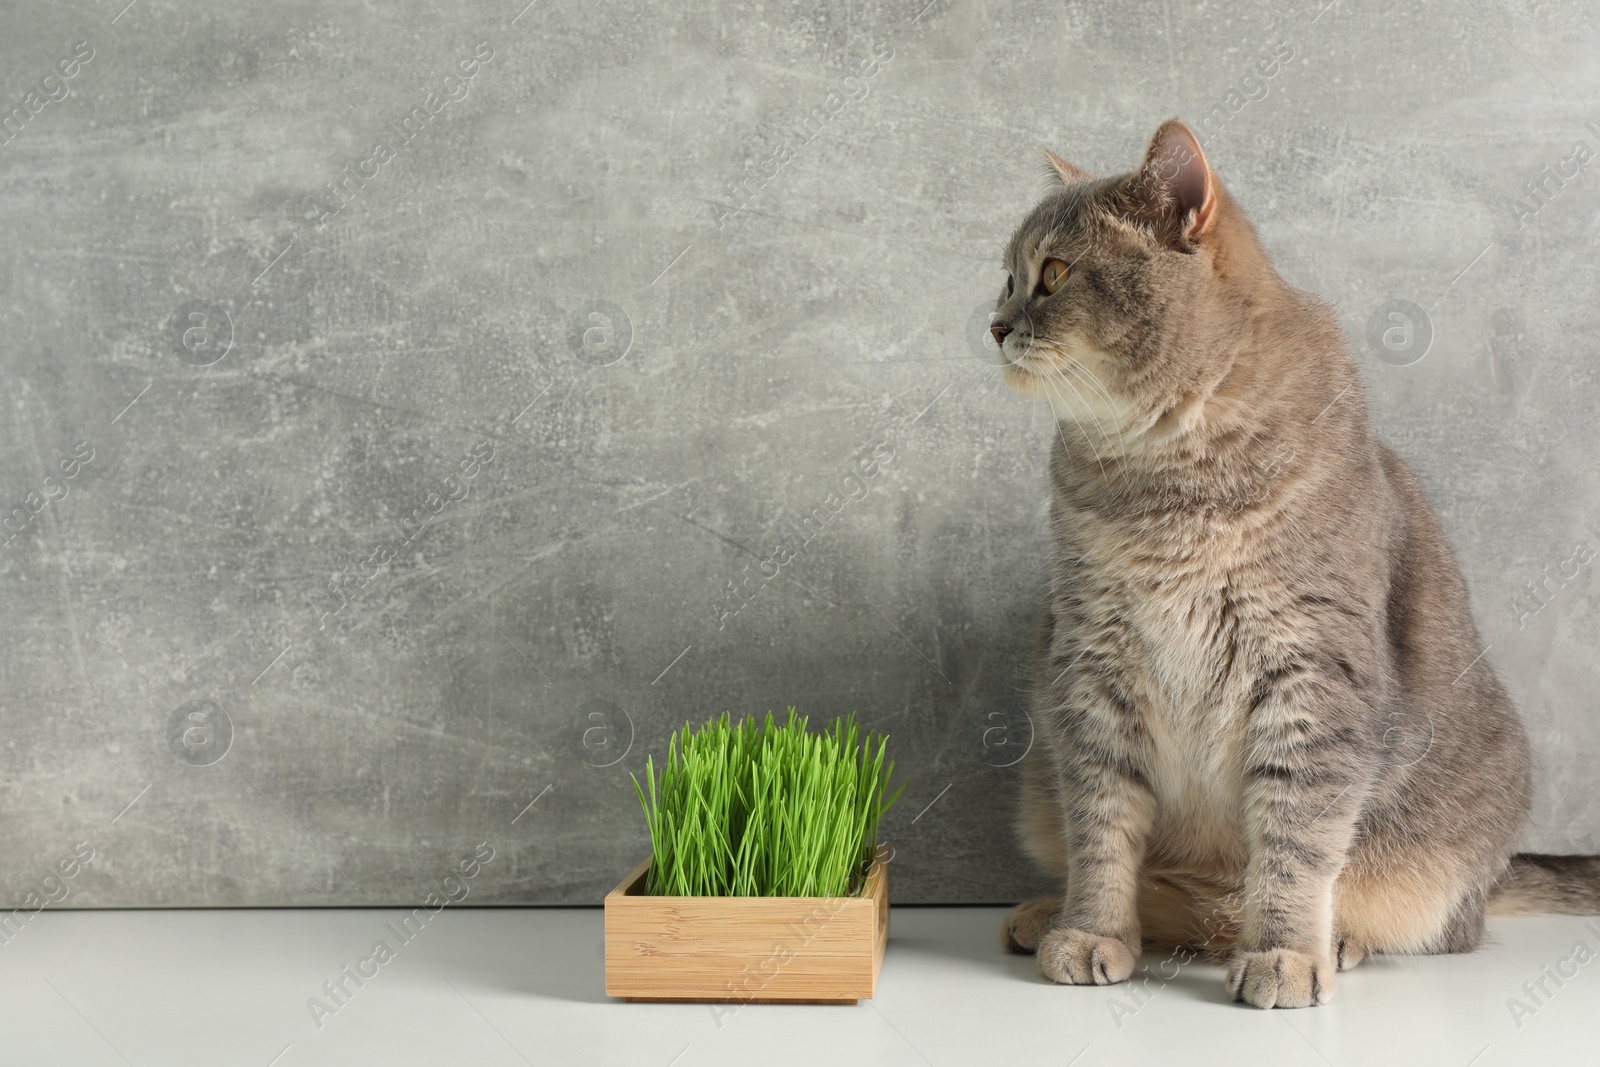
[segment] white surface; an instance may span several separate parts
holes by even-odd
[[[998,908],[897,908],[892,914],[890,943],[876,1001],[852,1007],[747,1006],[720,1021],[703,1005],[624,1004],[604,997],[599,909],[445,909],[406,945],[387,928],[400,910],[42,912],[0,949],[0,1064],[297,1067],[308,1065],[413,1065],[625,1064],[629,1067],[792,1064],[981,1065],[995,1064],[1356,1065],[1594,1064],[1600,1061],[1600,957],[1578,967],[1518,1028],[1507,1002],[1583,943],[1600,951],[1600,920],[1516,919],[1492,923],[1493,945],[1471,957],[1377,958],[1342,976],[1332,1005],[1318,1009],[1266,1012],[1227,1003],[1218,967],[1190,963],[1131,1015],[1113,1007],[1135,1003],[1128,988],[1062,988],[1043,982],[1031,958],[1007,956],[997,946]],[[344,966],[367,956],[380,938],[399,950],[318,1030],[305,1002]],[[1150,954],[1144,964],[1159,976],[1163,958]]]

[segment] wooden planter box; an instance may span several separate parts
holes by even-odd
[[[889,914],[887,848],[881,847],[859,895],[851,897],[680,897],[644,895],[648,858],[605,897],[605,982],[607,995],[638,1001],[854,1003],[873,996],[886,945]]]

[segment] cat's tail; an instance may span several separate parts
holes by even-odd
[[[1600,915],[1600,856],[1584,855],[1551,855],[1524,853],[1513,856],[1507,868],[1490,892],[1487,901],[1487,914],[1500,916],[1519,915]]]

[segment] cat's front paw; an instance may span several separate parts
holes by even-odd
[[[1057,983],[1076,985],[1105,985],[1123,982],[1131,976],[1135,962],[1135,954],[1120,940],[1069,927],[1054,927],[1047,930],[1040,939],[1036,950],[1041,971],[1045,977]]]
[[[1007,951],[1024,954],[1033,954],[1037,948],[1044,933],[1049,927],[1062,902],[1056,897],[1039,897],[1018,904],[1010,913],[1003,924],[1001,935],[1002,945]]]
[[[1227,975],[1228,988],[1236,1001],[1245,1002],[1264,1009],[1316,1006],[1327,1002],[1332,992],[1335,971],[1329,961],[1290,949],[1272,949],[1261,951],[1237,950],[1231,959]]]

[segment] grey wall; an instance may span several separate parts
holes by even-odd
[[[1543,6],[1482,0],[1407,10],[1363,0],[1191,10],[1167,3],[606,3],[206,3],[5,5],[0,109],[42,104],[0,149],[1,492],[29,521],[0,551],[0,889],[9,908],[38,891],[65,906],[390,903],[421,900],[484,841],[496,852],[471,883],[474,902],[593,902],[646,852],[629,776],[684,718],[796,704],[817,717],[850,710],[889,732],[907,792],[888,824],[899,901],[1008,900],[1035,884],[1011,842],[1007,811],[1027,733],[1019,690],[1042,583],[1047,411],[1002,389],[969,343],[996,286],[1001,242],[1037,194],[1043,145],[1098,171],[1129,168],[1160,118],[1186,116],[1290,279],[1331,299],[1359,344],[1392,300],[1409,302],[1414,347],[1365,356],[1378,425],[1419,468],[1463,557],[1492,659],[1525,709],[1542,765],[1531,847],[1600,850],[1597,589],[1589,553],[1600,549],[1594,256],[1600,198],[1573,145],[1600,152],[1600,15],[1578,0]],[[720,590],[749,576],[754,599],[735,616],[713,607]],[[94,51],[69,82],[40,84],[82,40]],[[465,84],[445,81],[482,41],[494,54]],[[1284,43],[1293,54],[1264,79],[1256,65]]]

